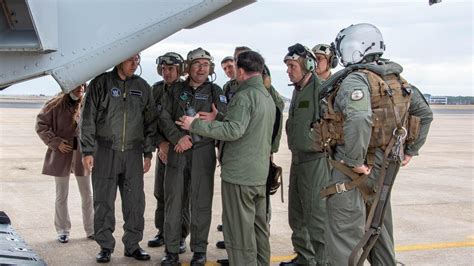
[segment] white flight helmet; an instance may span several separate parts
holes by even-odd
[[[341,59],[342,65],[347,66],[353,64],[362,62],[365,57],[371,55],[377,55],[381,56],[385,50],[385,45],[383,41],[382,35],[378,28],[371,24],[366,23],[352,25],[340,31],[337,36],[335,42],[335,48],[337,56]]]
[[[193,50],[189,52],[188,51],[185,69],[186,69],[188,72],[190,67],[193,62],[194,61],[198,59],[205,59],[209,60],[210,64],[210,68],[209,75],[210,75],[214,74],[214,70],[215,66],[213,62],[213,58],[209,52],[200,47],[198,48]]]

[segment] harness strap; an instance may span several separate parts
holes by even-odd
[[[385,212],[386,206],[386,200],[388,197],[393,183],[392,181],[388,188],[384,187],[384,184],[389,154],[396,141],[396,139],[393,135],[384,153],[384,156],[379,177],[378,188],[374,197],[374,201],[371,206],[369,214],[366,221],[365,230],[366,231],[363,237],[354,248],[351,253],[349,259],[349,265],[355,265],[362,266],[375,242],[380,234],[380,230]],[[355,259],[360,250],[364,249],[364,250],[356,265],[355,263]],[[370,242],[370,247],[365,245]],[[379,207],[379,202],[383,203]]]
[[[347,176],[349,176],[353,181],[337,183],[333,185],[327,187],[323,189],[320,193],[320,197],[323,198],[330,196],[337,193],[337,194],[349,191],[357,187],[363,196],[365,203],[370,195],[369,188],[364,184],[368,177],[367,175],[359,174],[353,172],[351,168],[342,163],[332,159],[329,159],[330,164],[337,169]]]
[[[364,265],[364,262],[369,255],[370,252],[373,247],[378,239],[383,225],[383,220],[385,215],[387,202],[391,192],[392,187],[394,183],[395,175],[391,174],[385,178],[383,187],[381,189],[382,195],[378,204],[376,208],[376,213],[373,220],[365,234],[363,238],[360,242],[361,244],[358,250],[364,249],[362,253],[357,264],[359,266]],[[396,172],[401,165],[392,163],[389,165],[389,169]],[[354,265],[353,261],[349,260],[350,265]],[[363,247],[362,245],[362,244],[366,243]]]

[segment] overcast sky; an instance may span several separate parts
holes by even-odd
[[[169,51],[178,52],[185,57],[188,51],[200,47],[209,51],[215,59],[217,78],[215,82],[221,86],[228,80],[220,67],[220,60],[227,55],[232,55],[235,47],[242,45],[249,46],[263,55],[271,71],[274,86],[283,96],[290,97],[293,87],[288,86],[289,81],[286,72],[286,67],[282,61],[288,47],[298,42],[311,48],[318,43],[329,43],[333,41],[340,30],[352,24],[365,22],[374,24],[381,30],[387,47],[384,57],[401,64],[404,68],[403,76],[411,83],[416,85],[424,93],[441,96],[450,95],[474,96],[473,81],[473,4],[471,0],[444,0],[439,4],[429,6],[428,0],[385,1],[346,1],[297,1],[262,0],[194,29],[181,31],[142,52],[142,77],[152,84],[161,79],[156,73],[155,57]],[[52,77],[44,77],[14,85],[1,92],[0,94],[38,94],[55,95],[60,89]]]

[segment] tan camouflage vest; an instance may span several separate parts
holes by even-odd
[[[375,73],[366,69],[359,69],[358,71],[365,73],[368,79],[371,91],[372,123],[372,130],[367,158],[367,163],[373,166],[374,160],[375,149],[378,148],[385,150],[393,136],[402,136],[404,143],[411,143],[417,138],[419,133],[420,119],[414,116],[409,116],[408,112],[411,96],[410,86],[405,79],[398,75],[392,74],[382,77]],[[315,135],[319,135],[316,145],[320,147],[320,149],[331,153],[332,146],[344,144],[344,136],[343,131],[344,117],[341,112],[335,112],[333,104],[343,78],[334,84],[334,90],[327,98],[327,111],[323,113],[320,123],[314,124]]]

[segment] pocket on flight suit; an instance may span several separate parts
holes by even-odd
[[[92,168],[92,172],[91,179],[93,187],[93,197],[95,202],[108,202],[112,201],[115,194],[117,183],[117,175],[121,168],[117,164],[116,160],[115,151],[111,149],[102,147],[99,146],[97,150],[94,155],[94,167]]]
[[[357,189],[352,189],[352,190],[332,195],[327,198],[327,210],[330,221],[330,223],[335,223],[338,225],[343,227],[354,219],[354,213],[360,212],[361,206],[357,206],[360,204],[356,197],[360,197],[361,202],[362,200],[360,193]],[[331,184],[350,181],[350,179],[336,169],[334,167],[331,171]],[[341,180],[337,182],[332,182],[332,180]],[[357,215],[363,215],[362,213]]]

